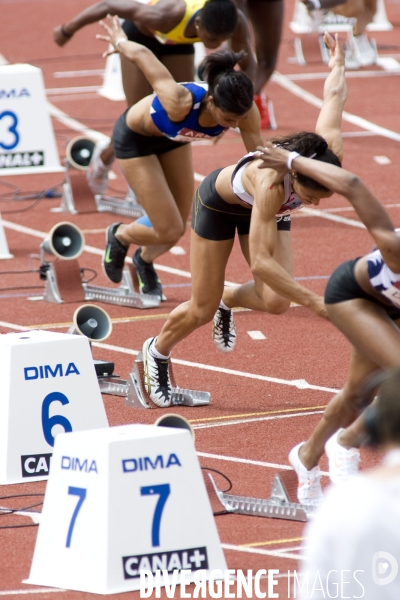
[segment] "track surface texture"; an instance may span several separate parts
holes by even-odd
[[[285,315],[276,316],[247,311],[235,312],[238,340],[234,353],[223,355],[213,347],[210,325],[202,328],[178,345],[173,353],[175,375],[180,386],[211,391],[212,403],[209,407],[178,409],[196,427],[196,447],[201,465],[222,471],[233,481],[232,493],[268,499],[274,474],[288,469],[288,452],[292,446],[307,437],[318,421],[324,406],[345,381],[349,356],[349,344],[334,327],[305,308],[294,306]],[[89,25],[62,49],[52,42],[52,28],[91,4],[91,0],[0,0],[0,51],[4,63],[29,63],[42,68],[49,103],[85,126],[110,136],[114,122],[125,108],[125,102],[113,102],[98,95],[104,67],[103,44],[94,38],[100,27]],[[49,211],[60,205],[60,198],[31,201],[7,201],[1,197],[0,208],[9,248],[15,259],[1,262],[0,300],[2,333],[36,327],[66,332],[79,303],[52,304],[28,299],[43,292],[37,272],[15,275],[6,272],[37,270],[40,240],[60,220],[72,221],[84,231],[87,245],[93,248],[80,256],[80,265],[97,273],[95,284],[108,285],[100,265],[106,227],[119,217],[97,213],[73,215]],[[396,225],[400,225],[400,206],[396,166],[400,160],[399,70],[388,71],[378,66],[349,73],[346,111],[365,120],[363,127],[343,119],[345,167],[359,175],[387,208]],[[300,211],[293,216],[292,234],[296,275],[309,288],[322,294],[328,277],[339,263],[367,252],[371,246],[371,238],[359,224],[357,216],[341,196],[322,201],[318,211]],[[113,320],[113,333],[105,343],[93,346],[94,357],[114,361],[119,375],[127,378],[137,352],[148,337],[156,335],[171,309],[190,297],[189,248],[190,226],[178,244],[185,251],[180,254],[166,253],[157,262],[167,300],[159,308],[143,311],[101,304]],[[224,514],[215,518],[229,569],[280,569],[279,590],[281,598],[287,598],[287,571],[298,568],[303,525],[295,522]],[[295,34],[287,27],[293,13],[293,0],[285,1],[286,16],[277,73],[265,89],[274,106],[279,134],[314,129],[319,109],[300,95],[305,91],[321,99],[325,67],[314,46],[307,66],[293,64]],[[95,595],[62,590],[47,590],[22,583],[29,575],[37,531],[36,527],[0,529],[0,596],[18,599],[30,595],[40,599],[87,600]],[[232,164],[246,152],[237,133],[229,131],[219,143],[193,146],[195,171],[203,176],[216,168]],[[152,423],[167,410],[144,410],[125,407],[121,397],[102,395],[110,426],[134,423]],[[400,59],[400,5],[398,0],[386,0],[386,9],[393,31],[369,34],[377,40],[379,55]],[[24,192],[46,189],[62,182],[63,174],[0,177],[0,194],[8,192],[10,183]],[[236,244],[227,269],[226,281],[244,284],[252,276]],[[81,132],[64,121],[52,118],[61,160],[65,155],[66,143]],[[0,486],[0,496],[45,492],[46,482]],[[0,525],[33,524],[29,517],[2,514]],[[110,184],[123,197],[127,187],[117,168]],[[378,462],[379,456],[362,449],[362,470]],[[14,508],[26,507],[31,501],[22,498],[7,502]],[[261,331],[266,339],[251,339],[248,331]],[[375,156],[387,156],[387,164],[378,164]],[[292,382],[304,379],[302,387]],[[262,132],[267,140],[270,131]]]

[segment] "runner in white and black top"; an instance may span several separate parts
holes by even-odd
[[[147,390],[152,400],[159,406],[169,406],[171,399],[170,383],[167,376],[169,355],[174,345],[214,317],[213,339],[221,351],[231,351],[236,339],[231,307],[240,306],[276,314],[285,312],[292,301],[308,307],[322,317],[327,317],[323,299],[294,280],[290,225],[290,212],[301,205],[318,205],[320,199],[332,196],[331,190],[309,177],[303,177],[295,172],[277,179],[277,171],[260,169],[262,162],[253,154],[242,159],[238,164],[214,171],[200,185],[195,196],[192,220],[191,256],[192,294],[190,301],[182,304],[172,311],[159,336],[145,341],[143,352]],[[304,132],[287,136],[275,141],[286,148],[314,158],[313,162],[323,161],[340,166],[342,155],[342,140],[340,132],[341,116],[347,94],[344,70],[344,51],[327,33],[326,38],[331,50],[330,73],[324,85],[324,101],[316,126],[316,133]],[[242,251],[253,272],[253,281],[243,286],[224,288],[225,270],[234,242],[237,229]]]
[[[325,302],[329,318],[352,344],[348,376],[344,387],[329,403],[321,420],[308,440],[295,446],[290,453],[289,459],[299,478],[298,496],[299,502],[311,504],[319,503],[322,498],[318,463],[325,449],[328,455],[331,480],[335,483],[345,480],[357,471],[360,454],[358,448],[365,439],[364,420],[360,416],[359,393],[365,378],[378,369],[388,369],[400,366],[400,236],[386,211],[376,198],[356,176],[342,169],[298,156],[292,163],[297,172],[313,177],[322,184],[347,198],[375,241],[376,249],[364,256],[344,263],[335,270],[328,283],[325,294]],[[268,144],[263,155],[267,169],[284,167],[289,153]]]

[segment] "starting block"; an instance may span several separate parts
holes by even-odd
[[[151,400],[144,386],[144,380],[143,359],[141,351],[134,363],[134,365],[127,381],[116,376],[104,377],[99,377],[99,385],[101,393],[125,397],[125,406],[136,408],[158,408]],[[184,389],[177,386],[173,371],[172,363],[170,363],[170,375],[172,386],[172,401],[171,406],[188,406],[192,407],[209,405],[211,402],[211,396],[209,392]]]
[[[259,499],[251,497],[239,496],[222,492],[218,490],[211,474],[209,476],[215,492],[219,500],[226,511],[230,513],[288,520],[305,522],[314,515],[318,507],[314,506],[306,505],[291,501],[288,489],[293,481],[296,489],[297,487],[297,481],[294,472],[286,472],[286,486],[283,476],[277,474],[274,479],[270,499]],[[293,480],[288,482],[289,478]]]
[[[99,389],[89,342],[84,336],[33,330],[25,332],[13,333],[0,336],[0,375],[2,383],[2,392],[0,396],[0,484],[8,484],[39,481],[48,478],[55,436],[59,433],[86,430],[109,426]]]
[[[136,292],[134,281],[136,277],[133,265],[124,267],[121,285],[115,289],[104,286],[97,286],[81,281],[81,271],[77,260],[62,261],[58,260],[44,265],[45,281],[44,300],[53,303],[62,303],[66,301],[80,301],[89,300],[133,308],[145,309],[159,307],[161,300],[158,296]]]
[[[138,203],[133,191],[129,189],[125,199],[116,198],[111,196],[94,194],[89,185],[86,178],[86,170],[78,170],[72,167],[67,159],[65,162],[65,182],[63,185],[63,194],[60,208],[56,208],[57,212],[67,212],[71,214],[75,214],[89,212],[106,212],[121,215],[135,219],[145,215],[146,213],[143,207]]]
[[[134,362],[133,368],[130,374],[129,383],[129,391],[125,401],[125,405],[136,408],[158,408],[151,400],[144,386],[144,370],[142,353],[140,352],[137,358]],[[209,405],[211,401],[211,396],[208,392],[184,389],[177,386],[173,371],[172,363],[170,361],[170,375],[172,386],[172,406],[189,406],[193,407],[200,406]]]
[[[203,570],[204,581],[208,579],[211,570],[220,569],[223,573],[227,567],[193,441],[189,430],[149,425],[135,424],[57,436],[29,579],[25,583],[100,594],[108,594],[139,590],[141,571],[167,570],[166,579],[162,575],[160,584],[174,588],[184,578],[187,583],[194,580],[194,571]]]

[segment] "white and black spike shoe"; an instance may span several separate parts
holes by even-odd
[[[152,402],[157,406],[161,408],[166,408],[170,406],[172,401],[172,388],[169,371],[169,359],[162,359],[154,357],[150,351],[155,342],[156,338],[154,337],[145,341],[142,350],[144,373],[144,387]]]
[[[217,348],[222,352],[231,352],[234,348],[236,341],[236,329],[233,317],[232,310],[227,310],[219,307],[214,315],[212,333],[213,340]]]

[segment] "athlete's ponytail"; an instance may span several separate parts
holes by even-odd
[[[307,132],[302,132],[298,133],[293,133],[286,136],[272,138],[268,141],[286,150],[297,152],[303,156],[341,167],[341,163],[339,159],[328,147],[326,140],[321,136],[315,133]],[[300,173],[297,173],[297,179],[300,185],[313,190],[330,191],[326,187],[313,179]]]
[[[208,95],[212,95],[215,105],[223,111],[230,112],[237,115],[241,115],[249,111],[253,103],[253,84],[247,75],[240,71],[236,71],[234,68],[237,63],[245,57],[245,52],[235,53],[230,50],[226,50],[208,55],[203,61],[201,65],[203,77],[209,86]]]
[[[213,35],[230,37],[236,28],[238,16],[236,7],[232,0],[208,0],[204,6],[200,13],[200,24],[206,31]]]

